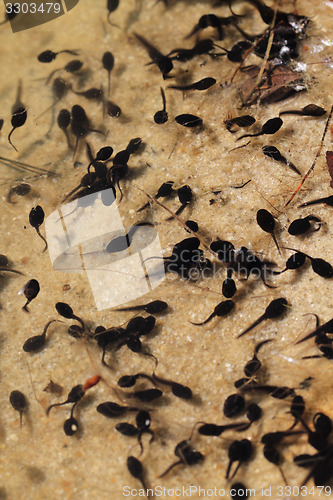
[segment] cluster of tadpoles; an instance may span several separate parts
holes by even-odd
[[[128,173],[129,168],[128,163],[131,155],[137,153],[142,145],[142,141],[139,137],[130,140],[126,148],[116,153],[112,159],[113,149],[111,146],[105,146],[100,149],[94,157],[89,144],[87,142],[87,151],[90,162],[87,168],[87,172],[82,178],[79,185],[66,195],[63,201],[73,201],[76,199],[80,199],[91,194],[102,192],[102,200],[104,204],[108,206],[115,201],[116,195],[115,184],[121,193],[120,202],[122,198],[122,192],[119,184],[120,180],[124,179]],[[111,188],[113,196],[107,195]],[[112,162],[112,166],[108,167],[107,162]],[[103,197],[103,190],[106,194]],[[91,168],[95,169],[92,172]]]
[[[115,352],[125,346],[132,352],[148,356],[156,362],[152,373],[142,372],[121,376],[113,390],[120,400],[125,397],[135,404],[127,406],[110,401],[97,405],[97,412],[108,418],[117,418],[136,411],[135,424],[120,421],[115,427],[118,432],[129,437],[136,437],[142,454],[143,450],[142,435],[148,434],[152,443],[157,432],[151,429],[151,408],[141,407],[164,396],[159,387],[169,387],[174,396],[189,401],[193,395],[189,387],[156,374],[158,361],[143,345],[141,339],[151,333],[155,326],[155,315],[167,310],[168,304],[158,299],[143,305],[119,309],[119,311],[143,311],[150,316],[135,316],[125,325],[107,328],[98,325],[92,333],[84,321],[76,315],[68,304],[61,302],[56,303],[56,310],[64,318],[79,322],[68,327],[68,333],[75,338],[96,341],[102,352],[102,365],[109,366],[104,359],[108,350]],[[219,436],[227,430],[245,431],[262,417],[262,408],[254,401],[246,401],[245,396],[263,393],[277,399],[292,398],[289,411],[295,421],[289,429],[265,434],[261,439],[264,457],[278,467],[286,484],[286,479],[281,468],[283,457],[280,450],[285,439],[300,434],[307,434],[309,444],[317,450],[314,455],[305,454],[295,457],[294,461],[298,466],[310,468],[303,485],[312,477],[316,486],[325,484],[332,478],[333,447],[329,440],[333,422],[324,413],[316,413],[313,418],[313,431],[304,420],[305,402],[293,388],[264,384],[257,380],[263,364],[258,357],[259,349],[273,339],[267,339],[256,345],[253,356],[244,367],[245,376],[234,383],[238,392],[227,397],[223,405],[223,414],[228,420],[246,413],[247,421],[218,424],[199,422],[198,434],[208,436]],[[259,0],[247,0],[258,10],[264,23],[274,26],[258,36],[248,35],[238,25],[240,16],[235,14],[225,17],[208,14],[201,17],[187,38],[210,27],[216,29],[219,41],[225,39],[225,28],[229,26],[239,31],[245,39],[235,44],[229,49],[217,46],[212,39],[198,40],[191,49],[177,48],[165,55],[142,36],[135,33],[136,39],[142,44],[165,80],[170,78],[175,62],[184,62],[203,54],[215,57],[226,55],[229,61],[241,63],[252,49],[258,57],[265,57],[272,29],[271,49],[267,59],[279,64],[298,58],[297,43],[304,34],[309,18],[272,9]],[[296,253],[287,259],[285,269],[278,271],[270,269],[274,263],[262,260],[244,246],[238,250],[228,241],[216,240],[211,243],[209,249],[227,268],[227,276],[222,285],[222,293],[225,298],[204,321],[192,325],[205,325],[215,317],[224,317],[233,311],[235,303],[232,299],[237,291],[234,274],[243,275],[246,279],[253,273],[266,284],[265,273],[276,275],[301,268],[308,259],[315,273],[325,278],[333,278],[333,268],[328,262],[291,248],[285,248]],[[94,156],[88,143],[86,143],[90,163],[78,186],[63,199],[71,201],[110,188],[115,196],[116,184],[123,196],[118,182],[127,176],[130,156],[138,151],[142,142],[140,138],[135,138],[112,158],[113,147],[105,146]],[[183,278],[190,279],[212,269],[211,262],[200,248],[200,238],[190,237],[175,244],[169,257],[164,257],[165,271],[176,273]],[[85,109],[75,104],[70,111],[63,109],[58,114],[57,122],[60,129],[65,133],[69,148],[73,148],[68,132],[69,126],[75,139],[74,157],[80,140],[92,132],[104,133],[92,128]],[[121,110],[114,102],[106,99],[103,89],[73,90],[73,85],[58,76],[53,82],[54,106],[70,91],[87,99],[103,103],[103,111],[114,117],[120,116]],[[83,384],[76,385],[69,392],[66,401],[48,406],[47,415],[53,407],[72,404],[70,414],[64,423],[64,433],[72,437],[80,428],[78,421],[74,416],[75,409],[88,390],[100,381],[100,375],[94,375]],[[265,122],[259,131],[242,135],[236,139],[276,134],[283,125],[282,115],[323,116],[327,111],[316,105],[310,104],[299,110],[286,110]],[[226,471],[226,479],[234,478],[241,465],[254,457],[254,444],[248,438],[232,441],[228,449],[229,462]],[[178,443],[173,452],[178,459],[158,477],[163,477],[175,467],[181,465],[193,466],[202,462],[205,456],[192,445],[193,431],[191,437]],[[302,359],[318,357],[333,359],[332,319],[298,342],[299,344],[313,337],[322,355],[307,356]],[[180,206],[169,220],[179,215],[193,200],[192,189],[186,185],[174,190],[174,181],[167,181],[161,185],[154,200],[177,194]],[[289,307],[287,300],[282,296],[271,301],[258,319],[237,336],[242,337],[264,321],[280,318]],[[322,220],[312,214],[292,222],[287,230],[290,235],[297,236],[320,229]],[[27,110],[20,100],[21,87],[12,110],[12,129],[8,137],[9,143],[16,149],[11,140],[12,132],[26,123]],[[276,235],[276,220],[266,209],[259,209],[256,218],[260,228],[271,235],[280,253]],[[49,320],[41,334],[27,339],[22,347],[25,352],[32,353],[44,349],[48,329],[56,320]],[[217,83],[215,78],[207,77],[186,85],[171,85],[167,88],[184,91],[206,91]],[[264,155],[291,168],[297,175],[302,173],[275,146],[268,145],[261,147]],[[126,235],[112,240],[105,250],[112,253],[129,247],[137,226],[151,223],[142,223],[131,228]],[[127,458],[127,469],[147,490],[142,463],[134,455]],[[256,121],[251,115],[229,118],[225,123],[227,130],[232,133],[236,132],[235,127],[250,128]],[[29,222],[43,240],[47,250],[47,243],[39,230],[44,220],[44,210],[38,205],[29,213]],[[47,80],[47,84],[58,70],[78,76],[83,68],[83,61],[76,59],[51,72]],[[189,128],[202,127],[204,121],[195,115],[187,113],[175,117],[176,123]],[[20,391],[13,391],[10,396],[10,404],[21,416],[28,406],[25,397]],[[22,290],[28,302],[22,308],[27,311],[27,305],[40,293],[38,280],[30,280]],[[101,63],[108,74],[108,98],[110,93],[114,57],[111,52],[104,52]],[[41,63],[52,63],[61,52],[78,56],[77,51],[65,50],[57,52],[46,50],[37,57]],[[154,114],[155,123],[161,125],[168,121],[165,93],[161,87],[163,109]],[[305,202],[301,207],[324,203],[333,207],[333,196]],[[147,381],[155,387],[131,391],[123,390],[134,387],[138,381]],[[119,0],[109,0],[107,4],[108,16],[118,8]],[[9,202],[13,194],[23,195],[30,190],[24,186],[9,193]],[[196,222],[188,220],[186,224],[192,233],[198,230]],[[242,483],[237,483],[237,491],[244,489]],[[0,270],[15,272],[4,265]],[[303,430],[292,430],[300,423]],[[138,212],[149,207],[147,202]],[[214,52],[218,47],[224,54]],[[105,204],[111,202],[104,197]]]

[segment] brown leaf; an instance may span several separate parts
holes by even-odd
[[[253,104],[261,95],[261,102],[264,104],[278,102],[283,100],[302,90],[306,90],[306,86],[303,78],[299,73],[286,68],[276,67],[268,73],[266,69],[258,88],[256,85],[256,81],[260,68],[253,65],[248,73],[250,76],[242,85],[240,89],[241,97],[244,106],[245,105]]]
[[[51,379],[49,383],[46,387],[45,387],[43,391],[46,392],[57,395],[61,395],[63,392],[63,387],[58,384],[54,383]]]

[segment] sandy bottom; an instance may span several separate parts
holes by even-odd
[[[60,110],[80,103],[88,115],[92,127],[108,136],[92,132],[86,137],[95,155],[102,146],[111,145],[115,152],[125,149],[130,140],[139,136],[146,146],[130,158],[127,178],[120,182],[124,194],[117,211],[125,228],[142,221],[154,222],[165,257],[170,254],[174,244],[190,236],[176,220],[166,221],[170,214],[154,202],[146,211],[136,212],[148,199],[142,190],[154,196],[161,183],[172,180],[176,189],[187,184],[193,189],[194,200],[179,216],[183,222],[190,218],[198,223],[201,241],[208,246],[217,237],[232,242],[237,249],[244,245],[282,269],[291,252],[282,247],[295,248],[333,263],[331,208],[323,204],[299,209],[302,202],[333,194],[324,154],[332,148],[332,127],[328,131],[315,169],[291,204],[284,206],[302,178],[285,165],[263,156],[261,147],[274,144],[304,175],[316,157],[332,102],[332,1],[297,0],[297,11],[312,19],[295,66],[308,89],[284,101],[241,108],[240,94],[248,76],[240,71],[229,84],[237,65],[225,59],[203,55],[185,63],[173,62],[177,85],[213,76],[218,83],[204,92],[166,89],[175,80],[163,80],[155,65],[147,66],[150,57],[132,34],[139,32],[166,54],[176,47],[193,47],[196,39],[183,40],[202,15],[213,12],[221,16],[230,16],[227,6],[213,7],[214,2],[172,1],[167,9],[163,2],[126,0],[110,17],[118,27],[108,25],[105,1],[82,1],[71,12],[45,25],[13,34],[8,24],[0,26],[1,68],[0,118],[5,119],[0,138],[0,156],[50,171],[50,176],[1,160],[1,252],[9,257],[11,267],[24,275],[1,272],[0,377],[0,499],[120,499],[132,488],[141,489],[140,482],[129,474],[125,461],[130,454],[142,460],[147,486],[166,488],[160,498],[188,498],[175,488],[204,487],[207,497],[227,498],[231,485],[237,480],[253,490],[248,498],[331,498],[330,491],[313,490],[312,478],[300,496],[298,489],[309,470],[295,466],[292,459],[301,453],[316,454],[304,434],[288,437],[279,446],[282,469],[293,491],[286,490],[279,468],[264,459],[261,438],[266,432],[289,429],[295,419],[289,413],[291,397],[281,400],[259,393],[246,393],[246,401],[259,403],[264,416],[244,432],[228,431],[219,438],[194,435],[191,444],[206,457],[200,465],[175,467],[165,478],[157,478],[175,459],[175,444],[190,437],[195,422],[202,421],[221,424],[247,421],[244,413],[230,421],[222,414],[225,398],[236,392],[233,383],[244,375],[243,369],[259,341],[273,339],[257,354],[263,365],[257,376],[260,383],[291,387],[306,401],[305,420],[310,426],[317,411],[333,416],[331,394],[332,360],[301,358],[319,353],[312,339],[296,346],[295,341],[315,329],[315,313],[323,324],[332,317],[332,281],[314,273],[309,262],[302,268],[269,279],[276,288],[267,288],[260,279],[236,280],[235,310],[225,318],[215,318],[201,327],[189,323],[204,321],[223,298],[220,288],[227,272],[202,245],[205,255],[213,261],[216,275],[190,282],[170,273],[158,287],[129,303],[135,305],[158,299],[168,302],[169,309],[156,317],[156,329],[141,342],[159,361],[157,374],[191,387],[194,397],[189,402],[175,398],[167,386],[162,399],[141,407],[150,407],[155,441],[143,434],[143,455],[135,438],[120,435],[114,428],[121,420],[135,424],[135,412],[110,420],[95,411],[98,404],[107,401],[136,405],[114,389],[121,374],[152,373],[154,360],[125,348],[106,354],[110,369],[101,364],[101,353],[93,340],[73,338],[66,333],[71,321],[57,315],[55,302],[67,302],[92,331],[100,324],[108,328],[126,323],[135,313],[114,311],[105,305],[126,292],[125,280],[132,280],[120,264],[90,280],[87,272],[56,270],[28,218],[31,207],[42,205],[46,218],[60,207],[65,196],[79,184],[89,162],[81,139],[73,164],[73,154],[56,122],[51,131],[52,110],[40,116],[53,103],[52,84],[44,85],[49,73],[77,57],[84,62],[82,75],[74,76],[62,70],[54,75],[62,77],[78,91],[109,85],[101,61],[104,51],[112,51],[116,62],[111,74],[111,99],[123,109],[120,118],[103,117],[103,105],[70,92],[54,106],[55,118]],[[323,117],[283,116],[284,124],[276,134],[252,138],[248,146],[232,151],[247,140],[235,141],[241,134],[258,132],[264,122],[286,109],[300,109],[311,102],[328,110]],[[81,429],[72,437],[64,435],[63,423],[71,411],[66,405],[52,410],[47,418],[46,407],[64,401],[71,388],[98,373],[103,379],[87,392],[74,411]],[[229,446],[234,439],[250,439],[254,450],[250,460],[241,466],[233,480],[225,480]],[[263,313],[267,305],[275,298],[286,297],[289,306],[281,318],[265,321],[242,338],[236,337]],[[21,100],[28,110],[28,121],[11,136],[18,153],[7,142],[19,78],[22,82]],[[235,12],[248,15],[238,22],[246,32],[261,33],[266,27],[249,3],[234,2]],[[289,222],[311,214],[323,220],[320,230],[299,237],[288,234]],[[26,354],[21,347],[27,338],[41,333],[47,321],[64,320],[49,326],[46,347],[36,354]],[[280,256],[271,237],[256,224],[257,209],[267,209],[277,218],[275,234],[281,250]],[[239,114],[251,114],[257,121],[251,129],[228,133],[224,121]],[[26,299],[17,293],[29,279],[39,280],[40,292],[26,313],[22,308]],[[22,390],[28,401],[22,426],[8,399],[12,390]],[[77,208],[77,223],[89,239],[96,228],[91,211]],[[187,112],[203,118],[203,129],[186,129],[174,121],[176,116]],[[61,53],[51,64],[40,64],[36,56],[45,50],[79,50],[79,57]],[[161,108],[160,86],[165,88],[169,121],[163,125],[154,124],[153,114]],[[7,199],[8,192],[23,180],[32,186],[29,195]],[[241,37],[233,27],[225,27],[225,40],[216,43],[230,47]],[[50,380],[62,387],[62,396],[44,391]],[[112,233],[113,217],[103,219],[104,234]],[[176,197],[162,201],[174,212],[180,203]],[[292,12],[294,2],[280,2],[282,11]],[[260,64],[262,60],[250,54],[245,64]],[[139,381],[135,388],[151,388],[150,381]],[[206,498],[194,489],[190,491],[192,499]],[[216,37],[216,31],[210,28],[200,35]],[[96,292],[105,310],[96,309]],[[250,180],[243,189],[234,188]],[[45,236],[45,223],[39,230]]]

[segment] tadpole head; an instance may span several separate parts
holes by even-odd
[[[285,312],[286,308],[288,304],[287,300],[284,298],[279,298],[274,300],[267,306],[267,307],[265,311],[265,317],[269,319],[277,318],[278,317]]]
[[[72,319],[74,315],[72,308],[67,304],[62,302],[57,302],[55,306],[58,313],[63,317],[68,319]]]

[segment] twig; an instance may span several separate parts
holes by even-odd
[[[333,113],[333,106],[332,106],[328,117],[322,137],[320,145],[313,162],[307,173],[305,175],[296,189],[293,193],[290,199],[285,203],[284,207],[288,206],[298,192],[301,188],[306,180],[309,176],[312,171],[313,171],[318,158],[320,155],[322,150],[325,137],[328,129],[329,123]]]

